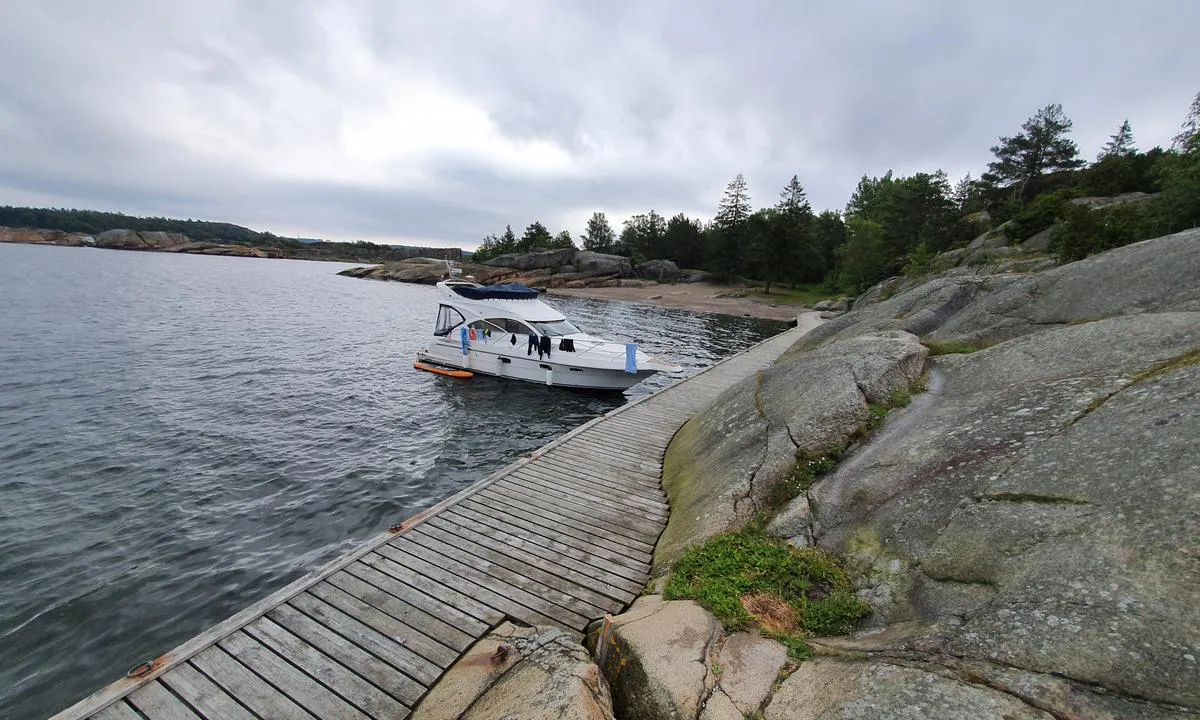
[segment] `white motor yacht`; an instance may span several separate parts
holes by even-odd
[[[595,390],[625,390],[658,372],[680,370],[679,365],[645,354],[634,345],[612,342],[582,332],[559,312],[539,299],[538,291],[522,285],[501,285],[487,286],[453,278],[436,284],[440,303],[432,342],[417,354],[417,361],[436,373],[442,368],[523,380],[558,387]]]

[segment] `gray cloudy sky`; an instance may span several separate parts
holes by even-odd
[[[417,3],[398,0],[0,0],[0,204],[73,207],[229,221],[278,234],[471,247],[509,222],[518,232],[533,219],[578,236],[592,211],[605,210],[616,227],[629,214],[653,209],[710,218],[728,180],[743,171],[756,205],[770,205],[791,174],[798,173],[817,209],[842,208],[860,175],[944,169],[954,178],[983,171],[998,136],[1013,134],[1040,106],[1060,101],[1075,124],[1074,137],[1089,160],[1126,117],[1141,148],[1169,143],[1200,84],[1200,1],[1018,1],[802,2],[798,0],[443,0]]]

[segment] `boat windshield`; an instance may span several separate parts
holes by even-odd
[[[556,321],[534,321],[530,323],[540,334],[548,336],[563,336],[582,332],[569,321],[564,319]]]

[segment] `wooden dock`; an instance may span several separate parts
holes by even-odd
[[[55,716],[52,720],[177,720],[257,718],[404,718],[450,665],[480,638],[506,618],[525,624],[555,625],[581,633],[590,621],[623,610],[645,587],[655,544],[670,511],[660,483],[662,456],[671,437],[691,415],[737,381],[766,367],[805,331],[797,327],[687,379],[591,421],[284,588],[142,667],[143,672],[113,683]]]

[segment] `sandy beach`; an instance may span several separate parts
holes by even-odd
[[[803,307],[795,305],[772,305],[745,298],[721,297],[721,293],[728,293],[739,288],[700,282],[675,284],[653,284],[642,287],[585,288],[578,289],[552,288],[547,293],[602,299],[627,301],[684,310],[708,312],[783,321],[794,321],[800,313],[805,312]]]

